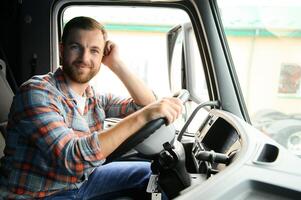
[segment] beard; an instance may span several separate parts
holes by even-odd
[[[100,68],[101,67],[90,66],[86,66],[86,68],[82,69],[79,67],[76,66],[79,64],[73,63],[70,65],[66,64],[68,63],[63,63],[63,70],[66,75],[73,81],[77,83],[86,83],[90,81],[98,72]]]

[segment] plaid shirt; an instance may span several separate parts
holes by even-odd
[[[102,130],[105,117],[123,117],[139,109],[139,106],[135,104],[131,98],[123,99],[110,95],[96,95],[92,87],[89,86],[86,90],[87,99],[83,115],[78,110],[72,91],[68,87],[61,68],[58,68],[55,73],[50,73],[43,76],[35,76],[21,86],[19,93],[15,95],[11,109],[8,122],[5,155],[1,160],[0,181],[0,198],[6,196],[5,198],[14,199],[39,198],[44,197],[59,191],[77,188],[86,180],[94,168],[104,163],[104,160],[100,160],[101,143],[98,140],[98,131]]]

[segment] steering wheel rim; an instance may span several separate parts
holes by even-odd
[[[158,129],[167,122],[165,118],[159,118],[154,120],[153,120],[144,125],[143,127],[131,136],[128,138],[116,149],[106,158],[107,162],[114,160],[119,157],[123,154],[134,148],[134,147],[143,141],[151,135]]]
[[[140,143],[150,136],[163,125],[167,124],[167,120],[168,119],[160,117],[162,118],[155,119],[147,123],[139,130],[128,138],[116,149],[106,158],[106,162],[110,162],[116,159],[127,152],[132,149]],[[173,96],[177,96],[183,103],[187,101],[189,97],[189,92],[186,90],[181,90],[180,92]]]

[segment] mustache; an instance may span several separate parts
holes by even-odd
[[[78,67],[89,68],[93,68],[91,64],[82,62],[83,61],[76,61],[72,63],[73,66]]]

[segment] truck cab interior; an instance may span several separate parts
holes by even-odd
[[[262,127],[271,127],[275,121],[265,120],[265,126],[256,127],[256,122],[248,112],[256,106],[248,103],[250,99],[244,92],[247,86],[240,84],[242,79],[246,79],[235,66],[241,64],[233,61],[234,50],[244,52],[243,48],[230,48],[228,42],[235,36],[234,29],[227,29],[224,17],[227,13],[220,5],[226,4],[221,0],[158,0],[154,1],[134,0],[119,0],[115,1],[97,0],[90,1],[80,0],[46,0],[42,1],[26,0],[5,0],[0,3],[0,24],[2,28],[0,35],[1,48],[0,55],[0,140],[1,158],[4,154],[7,118],[13,97],[19,86],[33,75],[42,74],[55,70],[59,65],[59,42],[65,22],[76,16],[90,16],[104,23],[110,38],[118,43],[125,61],[138,76],[142,77],[158,97],[173,95],[181,99],[185,108],[182,117],[173,124],[166,127],[165,119],[161,118],[148,123],[132,137],[127,140],[107,158],[107,163],[117,160],[142,160],[152,163],[152,171],[157,183],[170,199],[285,199],[301,199],[301,161],[299,156],[300,125],[299,114],[289,118],[289,122],[282,122],[281,131],[276,137],[266,134]],[[99,91],[112,91],[122,95],[129,95],[115,77],[104,68],[92,82]],[[106,128],[113,126],[122,119],[106,118]],[[263,104],[265,96],[257,95],[258,101]],[[278,139],[280,134],[285,135],[285,143]],[[238,42],[246,45],[243,40],[248,36],[238,38]],[[157,188],[147,191],[153,194],[153,199]],[[277,122],[288,120],[282,116]],[[113,84],[104,84],[111,80]],[[242,18],[247,16],[240,13]],[[233,34],[229,38],[227,34]]]

